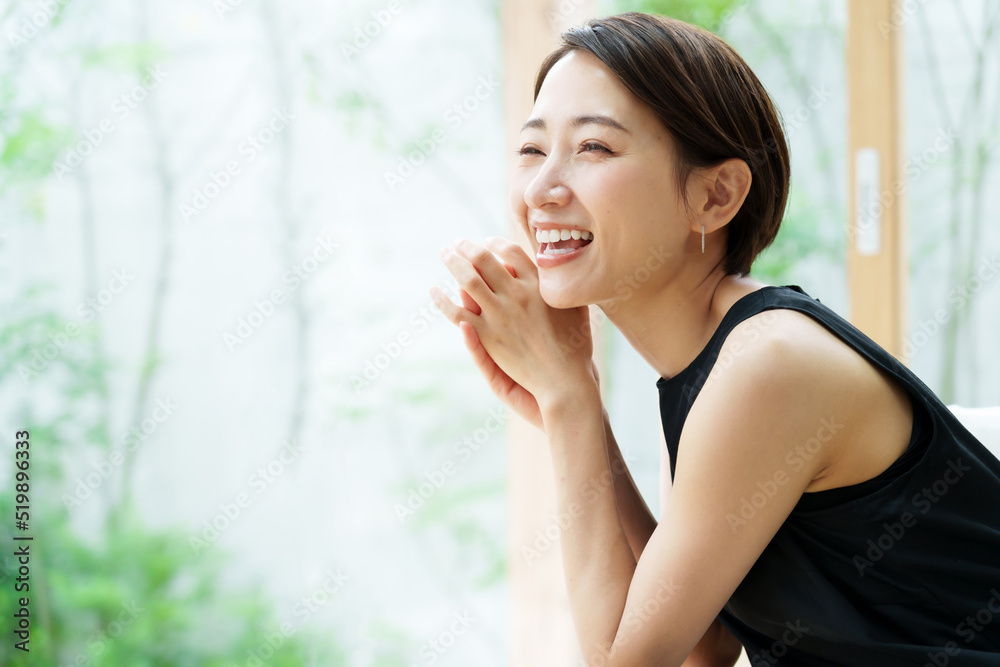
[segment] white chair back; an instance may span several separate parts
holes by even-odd
[[[949,408],[962,424],[986,446],[996,456],[1000,459],[1000,407],[968,408],[955,405],[949,406]]]

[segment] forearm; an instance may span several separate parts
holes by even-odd
[[[636,564],[636,560],[619,513],[616,498],[616,487],[609,457],[608,445],[599,394],[595,387],[543,406],[542,413],[554,466],[558,512],[573,517],[573,521],[562,532],[561,545],[568,595],[577,635],[587,664],[606,651],[614,640],[623,615],[627,595]]]
[[[634,557],[637,561],[656,527],[657,522],[635,484],[611,429],[607,411],[603,410],[603,421],[610,468],[613,473],[614,494],[620,520]]]

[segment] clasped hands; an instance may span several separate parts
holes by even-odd
[[[550,408],[574,399],[579,393],[598,389],[598,375],[592,360],[593,346],[587,305],[561,310],[550,306],[540,296],[537,267],[521,247],[509,240],[493,236],[480,245],[463,239],[441,249],[441,259],[455,278],[461,290],[461,306],[449,300],[439,288],[431,287],[430,293],[436,305],[452,323],[459,327],[466,347],[493,392],[510,408],[536,427],[544,429],[544,417]]]

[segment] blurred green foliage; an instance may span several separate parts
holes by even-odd
[[[747,4],[748,0],[608,0],[609,13],[632,11],[663,15],[700,26],[716,34],[732,14]]]
[[[262,590],[238,590],[222,582],[229,556],[217,545],[195,554],[182,528],[150,528],[130,502],[128,474],[118,469],[82,502],[64,502],[64,493],[72,493],[68,465],[101,460],[113,449],[108,375],[115,367],[103,354],[101,327],[83,323],[75,335],[66,336],[68,320],[54,305],[57,295],[51,284],[27,284],[0,308],[0,395],[18,398],[6,404],[6,423],[30,432],[30,503],[29,542],[13,541],[15,493],[13,469],[0,486],[0,610],[8,630],[20,597],[28,597],[31,618],[29,652],[19,651],[9,630],[0,644],[0,665],[177,666],[348,664],[334,637],[283,622]],[[15,84],[16,68],[0,70],[0,194],[9,206],[22,212],[21,225],[46,221],[46,185],[57,157],[77,138],[74,131],[51,120],[40,106],[20,106]],[[82,66],[134,71],[162,50],[146,45],[116,45],[84,54]],[[19,564],[12,553],[19,544],[29,544],[30,590],[16,591]],[[13,462],[14,432],[3,433],[4,470]],[[42,356],[42,349],[64,338],[57,355]]]
[[[14,484],[5,478],[0,498],[0,536],[6,556],[0,559],[0,607],[7,619],[17,608],[17,596],[29,596],[31,617],[30,654],[15,650],[9,637],[0,644],[0,665],[220,665],[246,664],[253,652],[273,652],[267,662],[272,665],[301,665],[322,655],[322,664],[346,664],[346,659],[331,641],[300,629],[289,637],[280,636],[281,620],[275,616],[261,591],[228,590],[220,582],[227,556],[216,547],[195,555],[181,529],[149,529],[133,509],[111,493],[111,479],[95,490],[93,495],[68,509],[62,495],[70,489],[63,461],[85,455],[100,456],[112,447],[98,421],[99,375],[107,369],[90,358],[86,335],[70,342],[33,381],[55,395],[56,413],[39,414],[28,399],[12,416],[18,428],[30,431],[30,529],[21,535],[30,535],[30,592],[14,592],[18,564],[13,557]],[[25,393],[17,367],[30,364],[33,354],[28,341],[46,341],[63,331],[62,319],[39,303],[47,291],[33,289],[5,308],[5,312],[32,311],[16,319],[6,318],[0,329],[0,359],[4,360],[0,382],[9,393]],[[270,650],[269,634],[277,646]]]
[[[22,181],[32,181],[46,176],[58,154],[74,135],[66,128],[60,127],[50,122],[40,109],[30,109],[11,118],[5,118],[1,129],[5,140],[0,153],[0,163],[3,167],[4,178],[0,182],[8,185]]]

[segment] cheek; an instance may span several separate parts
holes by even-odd
[[[619,164],[607,164],[601,168],[584,170],[580,171],[574,184],[574,189],[580,199],[587,201],[587,207],[595,213],[615,215],[619,211],[639,207],[638,200],[648,201],[650,196],[649,188],[651,181],[648,172],[637,165]]]
[[[618,229],[629,229],[641,234],[663,232],[662,226],[680,218],[681,205],[670,175],[639,166],[632,166],[626,169],[610,170],[581,190],[588,193],[591,210]]]

